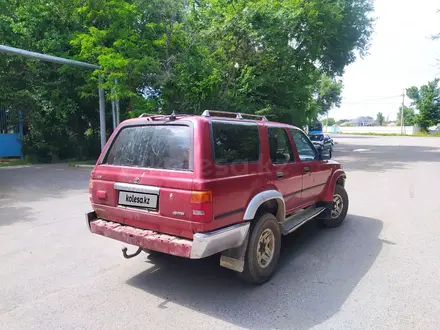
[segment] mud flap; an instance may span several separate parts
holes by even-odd
[[[241,246],[223,251],[221,255],[220,262],[220,266],[230,269],[237,272],[243,272],[244,268],[244,263],[245,255],[247,250],[249,239],[250,230],[249,230],[243,243]]]
[[[326,208],[325,209],[325,211],[318,215],[317,219],[330,219],[331,217],[331,211],[333,203],[332,201],[322,201],[317,204],[317,206]]]

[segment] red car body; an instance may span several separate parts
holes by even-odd
[[[339,163],[321,158],[318,151],[313,159],[302,156],[295,139],[307,149],[306,143],[312,144],[305,133],[297,127],[268,121],[263,117],[256,120],[247,120],[236,114],[236,118],[229,118],[227,113],[207,112],[200,116],[149,116],[123,121],[111,135],[91,173],[89,189],[92,212],[87,214],[87,225],[93,233],[102,235],[147,249],[190,258],[201,258],[236,248],[242,245],[249,232],[249,224],[262,207],[276,216],[285,235],[311,219],[296,220],[297,224],[291,228],[282,227],[288,219],[300,212],[313,208],[316,214],[310,212],[311,218],[331,208],[336,184],[344,186],[345,174]],[[227,158],[232,147],[217,150],[213,143],[220,145],[225,139],[222,134],[238,131],[242,128],[254,133],[240,133],[244,139],[258,131],[258,153],[253,161],[243,161],[238,154],[238,161],[228,161],[213,153],[225,152]],[[150,164],[155,153],[163,152],[166,159],[155,168],[130,164],[129,156],[118,156],[127,149],[139,164],[147,160],[136,154],[139,148],[149,144]],[[123,136],[121,132],[132,127],[133,136],[146,130],[156,131],[160,129],[168,130],[158,138],[144,139],[136,145],[133,138]],[[275,132],[279,141],[285,135],[291,150],[285,152],[277,145],[277,153],[271,151],[269,132]],[[253,156],[253,142],[250,138],[248,142],[236,141]],[[183,141],[183,147],[172,141],[170,135],[179,136],[176,141]],[[217,127],[217,137],[213,137],[213,127]],[[289,146],[285,144],[284,150],[289,150]],[[282,160],[277,164],[276,157]]]

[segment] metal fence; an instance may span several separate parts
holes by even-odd
[[[23,124],[21,120],[21,113],[11,107],[5,106],[0,105],[0,158],[9,157],[19,157],[24,158],[22,151],[23,129]]]
[[[11,134],[18,133],[19,128],[18,126],[19,120],[19,116],[17,111],[12,109],[9,107],[0,105],[0,134]]]

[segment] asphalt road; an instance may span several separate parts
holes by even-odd
[[[121,243],[90,234],[86,228],[83,214],[89,209],[87,191],[89,170],[56,165],[0,169],[0,329],[225,329],[229,328],[354,329],[440,329],[440,138],[334,136],[337,143],[334,158],[342,162],[348,174],[347,187],[350,198],[349,215],[341,228],[319,231],[309,224],[286,239],[279,272],[269,283],[261,287],[249,287],[236,280],[234,273],[219,267],[215,258],[201,261],[191,261],[169,257],[149,258],[146,253],[128,261],[121,257]]]

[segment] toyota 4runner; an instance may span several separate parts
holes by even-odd
[[[129,258],[144,251],[155,251],[192,259],[204,258],[219,253],[221,266],[234,270],[250,283],[259,284],[266,282],[275,272],[279,260],[282,236],[287,235],[312,219],[324,227],[338,227],[346,217],[349,201],[344,187],[346,176],[339,163],[331,160],[324,150],[316,149],[303,131],[297,127],[269,121],[263,116],[213,111],[206,111],[201,115],[146,115],[122,122],[113,133],[103,150],[91,174],[89,189],[92,212],[86,214],[87,225],[91,232],[139,247],[134,255],[128,255],[123,248],[124,257]]]

